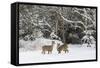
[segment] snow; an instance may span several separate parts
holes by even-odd
[[[63,53],[63,52],[60,54],[59,55],[56,49],[53,49],[53,50],[52,54],[43,54],[42,55],[41,50],[29,51],[25,51],[19,52],[19,64],[32,63],[36,63],[49,62],[53,62],[66,61],[70,61],[83,60],[96,59],[96,51],[95,47],[88,47],[81,45],[73,44],[75,45],[70,44],[68,45],[69,47],[69,53]]]
[[[36,38],[36,40],[32,41],[31,40],[25,41],[23,39],[19,40],[19,46],[25,47],[18,50],[22,51],[29,50],[33,50],[37,49],[38,51],[42,46],[46,45],[44,46],[51,46],[53,40],[54,42],[55,40],[55,48],[57,44],[58,43],[62,45],[63,44],[62,41],[57,40],[47,39],[42,37],[40,38]],[[35,47],[37,48],[34,48]]]
[[[91,34],[96,31],[94,30],[85,30],[84,33],[87,34]]]
[[[51,38],[59,38],[57,39],[61,40],[60,37],[57,36],[53,30],[50,35]]]
[[[34,40],[32,44],[34,45],[38,44],[36,45],[42,46],[47,45],[48,46],[52,44],[52,41],[55,41],[55,45],[58,43],[63,44],[61,41],[57,40],[48,39],[44,38],[36,38],[35,42]]]
[[[76,24],[82,24],[84,27],[85,29],[86,27],[82,21],[75,21],[69,20],[63,16],[61,14],[60,12],[60,14],[64,21],[65,19],[66,23],[75,24],[74,26],[79,27],[77,28],[82,28]]]
[[[47,25],[51,28],[50,24],[45,21],[46,25]]]
[[[85,36],[83,36],[82,40],[85,39],[89,38],[88,37],[86,34]]]
[[[73,11],[76,12],[82,16],[90,20],[91,21],[92,21],[93,25],[95,25],[95,21],[93,21],[90,16],[89,17],[86,12],[86,14],[81,14],[77,9]]]
[[[85,35],[81,40],[85,41],[83,42],[84,44],[86,40],[91,43],[93,44],[97,43],[95,42],[95,38],[92,36],[89,37],[88,35]],[[91,41],[89,41],[90,38]]]

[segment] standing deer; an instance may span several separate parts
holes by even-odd
[[[51,45],[46,45],[42,46],[42,52],[44,55],[47,50],[48,54],[51,53],[52,53],[53,47],[55,43],[53,40]]]
[[[68,47],[68,46],[65,42],[63,45],[57,44],[57,50],[60,55],[61,51],[65,51],[66,54],[66,51],[69,52]]]

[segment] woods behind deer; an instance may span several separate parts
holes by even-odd
[[[57,49],[58,53],[61,53],[61,51],[65,51],[66,54],[66,51],[69,52],[68,47],[68,46],[65,42],[63,45],[57,44]]]
[[[46,54],[45,53],[47,50],[48,54],[52,53],[53,47],[55,43],[56,42],[52,41],[52,44],[48,46],[49,45],[46,45],[42,46],[42,54]]]

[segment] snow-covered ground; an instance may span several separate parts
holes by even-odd
[[[56,49],[56,47],[54,47],[52,54],[43,54],[42,55],[41,50],[37,50],[31,51],[32,50],[28,51],[20,51],[19,54],[19,62],[20,64],[29,63],[35,63],[50,62],[64,61],[68,61],[83,60],[96,59],[96,51],[94,46],[96,45],[94,45],[91,47],[86,47],[86,44],[82,45],[84,46],[78,45],[73,45],[69,44],[69,53],[65,53],[67,54],[63,53],[59,54],[58,53]]]

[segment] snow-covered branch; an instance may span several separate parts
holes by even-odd
[[[76,9],[73,11],[84,17],[91,21],[95,26],[95,21],[92,20],[89,16],[85,14],[81,14],[78,10],[79,9]]]
[[[84,27],[85,29],[86,27],[82,21],[75,21],[69,20],[66,18],[60,13],[59,13],[62,19],[66,21],[66,23],[75,24],[75,25],[80,24],[82,24]]]

